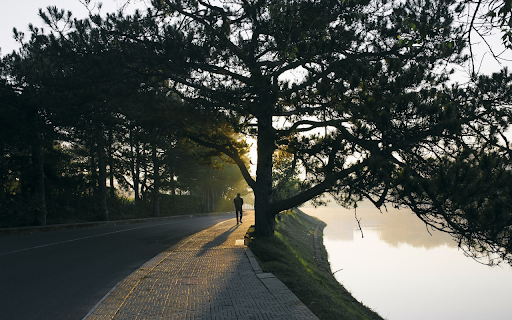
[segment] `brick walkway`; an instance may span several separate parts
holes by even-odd
[[[206,319],[211,320],[240,319],[318,319],[285,285],[271,274],[262,272],[251,252],[242,242],[248,227],[255,223],[252,211],[244,216],[244,223],[237,226],[234,218],[216,225],[189,237],[149,261],[116,286],[84,319]]]

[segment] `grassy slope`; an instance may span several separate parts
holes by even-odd
[[[280,215],[282,220],[277,222],[275,237],[256,238],[251,241],[250,247],[265,272],[271,272],[292,290],[307,307],[322,320],[327,319],[382,319],[380,316],[354,299],[335,279],[331,274],[327,259],[327,254],[322,244],[322,233],[319,234],[321,260],[315,260],[314,232],[317,225],[321,223],[320,232],[326,224],[315,218],[295,211],[289,211]],[[321,268],[316,264],[321,264]]]

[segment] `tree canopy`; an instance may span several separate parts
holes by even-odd
[[[174,134],[228,157],[235,163],[255,195],[256,231],[261,235],[272,234],[275,215],[281,211],[301,204],[329,192],[343,205],[354,206],[365,197],[379,207],[390,205],[409,207],[429,226],[451,233],[468,253],[476,257],[512,261],[512,212],[508,204],[512,191],[509,182],[511,149],[506,134],[510,121],[510,75],[506,69],[492,76],[480,76],[467,86],[449,83],[452,66],[465,62],[468,45],[464,27],[454,21],[466,3],[450,0],[370,0],[350,1],[328,0],[246,0],[224,1],[194,0],[153,0],[151,9],[131,15],[113,14],[102,17],[96,14],[85,20],[71,20],[56,11],[48,13],[47,20],[67,23],[72,26],[68,32],[61,32],[55,28],[47,39],[52,51],[63,56],[68,53],[112,63],[120,83],[127,80],[142,92],[158,92],[163,110],[154,110],[158,116],[172,114],[178,129]],[[244,157],[248,147],[243,137],[257,140],[257,170],[252,176]],[[158,132],[167,126],[161,123],[155,128]],[[107,92],[102,102],[112,96]]]
[[[247,188],[239,183],[244,180],[232,163],[218,153],[204,152],[204,148],[184,141],[177,124],[179,115],[174,111],[185,108],[182,100],[174,96],[167,96],[155,88],[141,85],[153,81],[126,68],[122,57],[116,57],[110,41],[100,32],[91,32],[87,21],[75,21],[54,7],[47,12],[56,20],[65,18],[74,27],[66,35],[74,38],[74,42],[57,34],[47,34],[33,27],[30,37],[18,51],[3,57],[1,61],[0,108],[2,114],[0,132],[0,226],[5,227],[64,222],[114,219],[214,211],[231,209],[230,198],[233,194]]]

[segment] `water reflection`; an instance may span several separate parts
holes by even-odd
[[[420,220],[411,212],[407,210],[400,210],[393,208],[382,209],[382,212],[373,206],[364,204],[357,209],[357,215],[360,220],[362,230],[358,234],[354,234],[354,230],[359,229],[355,217],[355,211],[337,207],[323,208],[315,211],[322,211],[322,216],[329,220],[329,229],[336,232],[329,232],[329,238],[333,240],[343,240],[354,241],[354,236],[361,237],[367,229],[377,232],[381,240],[395,247],[405,243],[415,247],[428,249],[444,245],[455,247],[457,245],[452,239],[450,235],[429,228],[428,231],[424,223]]]
[[[355,297],[387,319],[393,320],[426,319],[512,319],[512,268],[508,266],[493,268],[486,267],[464,256],[450,236],[444,233],[430,230],[431,236],[423,223],[409,211],[390,208],[382,213],[370,205],[365,205],[357,209],[357,215],[360,219],[364,239],[354,217],[354,211],[337,207],[319,208],[301,208],[304,212],[317,217],[327,223],[324,233],[324,244],[328,252],[331,266],[337,278]]]

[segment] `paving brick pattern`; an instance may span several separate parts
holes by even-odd
[[[271,274],[262,272],[250,250],[243,245],[243,239],[248,227],[254,223],[254,215],[248,212],[244,216],[244,224],[237,226],[235,219],[228,220],[189,237],[149,261],[121,282],[84,318],[88,320],[105,319],[179,319],[187,320],[198,319],[210,320],[253,319],[318,319],[285,285]]]

